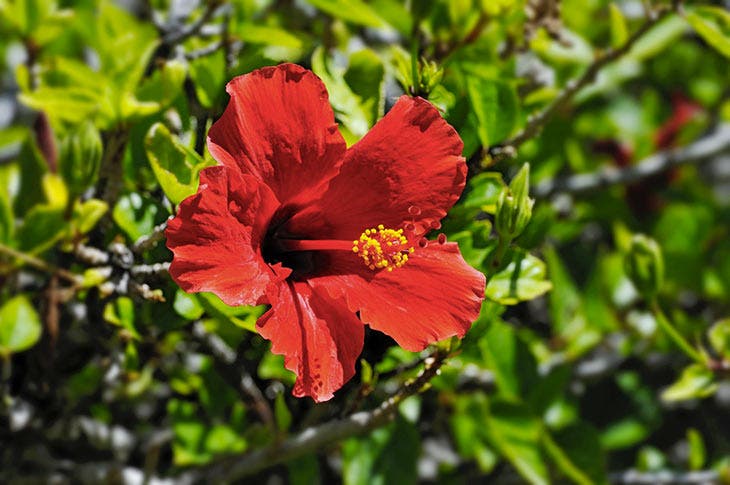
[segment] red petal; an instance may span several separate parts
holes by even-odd
[[[271,188],[282,204],[310,200],[319,194],[328,180],[336,174],[346,149],[345,143],[337,128],[325,86],[312,72],[293,64],[283,64],[273,67],[267,67],[233,79],[226,87],[231,99],[222,117],[211,126],[208,136],[208,149],[217,161],[226,166],[236,167],[242,172],[256,176]]]
[[[293,233],[303,233],[315,226],[318,238],[356,239],[364,229],[381,224],[393,229],[402,227],[407,222],[415,223],[417,236],[427,232],[442,218],[459,197],[464,187],[467,169],[462,153],[463,143],[456,132],[425,99],[403,96],[381,121],[356,144],[348,150],[339,175],[333,179],[317,208],[298,214],[290,221],[289,228]]]
[[[275,273],[263,260],[260,246],[269,221],[279,204],[269,189],[253,177],[218,166],[204,169],[201,173],[198,192],[181,202],[178,213],[168,224],[166,231],[167,246],[174,254],[169,272],[181,288],[188,292],[213,292],[229,305],[259,304],[267,286],[288,276],[288,272],[280,269]]]
[[[332,254],[331,268],[337,268],[337,274],[312,278],[309,283],[315,288],[324,288],[332,297],[344,296],[351,311],[359,311],[362,321],[394,338],[401,347],[413,351],[420,351],[429,344],[454,335],[463,337],[479,313],[485,290],[485,276],[468,265],[461,256],[457,244],[453,243],[440,244],[431,242],[428,246],[413,253],[405,265],[390,272],[383,270],[376,272],[370,270],[357,258],[342,254]]]
[[[361,351],[364,337],[363,325],[352,312],[348,311],[344,301],[336,301],[313,290],[306,283],[290,282],[278,286],[271,296],[272,308],[258,320],[257,326],[261,335],[272,342],[271,352],[285,355],[285,367],[298,375],[293,392],[296,397],[309,396],[318,402],[329,400],[338,389],[355,374],[355,362]]]

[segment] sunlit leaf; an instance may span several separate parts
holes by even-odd
[[[18,295],[6,301],[0,308],[0,357],[23,351],[35,345],[41,336],[42,328],[38,314],[28,299],[23,295]]]

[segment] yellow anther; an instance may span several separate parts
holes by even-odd
[[[414,252],[414,247],[403,234],[403,229],[394,230],[385,228],[384,224],[380,224],[375,228],[370,228],[365,230],[358,239],[353,241],[352,251],[362,258],[366,266],[372,270],[381,269],[387,269],[389,272],[396,268],[402,267],[408,260],[408,254]]]

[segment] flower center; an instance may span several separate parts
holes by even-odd
[[[299,252],[326,251],[338,251],[342,250],[351,251],[363,260],[364,264],[371,270],[378,270],[385,269],[392,272],[394,268],[401,268],[408,260],[409,254],[414,252],[414,247],[405,235],[403,229],[393,229],[385,228],[382,224],[374,228],[365,230],[358,239],[353,241],[329,240],[304,240],[285,238],[278,238],[276,244],[277,252],[285,254]]]
[[[414,248],[403,234],[403,229],[394,230],[386,228],[381,224],[377,228],[367,229],[363,232],[358,240],[353,241],[352,251],[363,259],[366,266],[372,270],[381,269],[386,269],[390,272],[395,268],[401,268],[408,260],[408,254],[414,252]]]

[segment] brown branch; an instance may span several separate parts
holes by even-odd
[[[172,219],[171,215],[166,221],[154,227],[150,234],[141,236],[140,238],[136,240],[131,249],[135,253],[141,253],[150,249],[156,245],[159,242],[164,239],[164,232],[167,226],[168,221]]]
[[[624,168],[606,167],[597,172],[573,175],[566,177],[546,180],[538,184],[532,191],[533,195],[538,198],[546,198],[557,193],[567,193],[574,194],[587,193],[614,185],[627,184],[664,172],[671,168],[708,159],[726,152],[730,152],[730,125],[726,124],[719,126],[711,133],[684,147],[659,152],[633,165]]]
[[[170,47],[180,44],[189,38],[197,34],[206,23],[210,21],[216,11],[221,4],[221,0],[209,0],[204,11],[198,19],[183,28],[170,31],[165,33],[162,40],[163,45]]]
[[[436,376],[448,356],[447,352],[439,351],[426,360],[425,367],[417,377],[407,383],[397,392],[373,410],[358,412],[343,419],[339,419],[305,429],[287,439],[264,448],[252,451],[243,455],[229,457],[211,465],[182,473],[176,478],[184,483],[192,483],[201,481],[217,483],[234,481],[272,466],[321,449],[345,439],[366,433],[386,424],[392,419],[399,404],[405,399],[422,391],[432,378]]]
[[[516,155],[516,151],[522,144],[538,135],[544,126],[555,114],[568,106],[579,91],[594,81],[601,70],[607,65],[617,60],[628,53],[640,39],[658,23],[673,12],[669,9],[661,9],[652,16],[621,46],[615,49],[610,49],[598,57],[594,61],[581,76],[568,82],[564,88],[552,102],[543,110],[529,118],[527,123],[523,129],[512,137],[497,145],[489,147],[485,154],[483,149],[479,152],[483,155],[487,155],[497,159],[512,157]]]
[[[73,273],[65,269],[56,266],[41,259],[31,255],[18,251],[3,244],[0,244],[0,254],[4,254],[10,257],[21,261],[25,264],[34,268],[59,277],[71,283],[76,286],[81,284],[83,280],[82,276]]]

